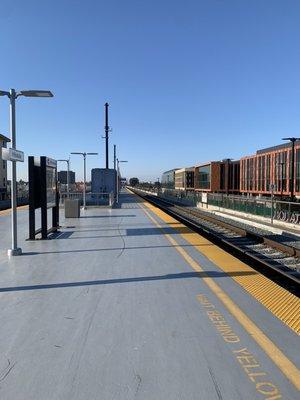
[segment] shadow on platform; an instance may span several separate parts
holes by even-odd
[[[238,272],[227,273],[216,271],[208,271],[204,272],[190,272],[171,274],[151,276],[146,276],[126,278],[100,280],[88,281],[70,282],[47,284],[34,285],[22,286],[8,287],[0,288],[0,293],[9,292],[19,291],[38,290],[60,288],[78,287],[87,286],[118,284],[138,282],[156,281],[167,280],[172,280],[194,278],[218,278],[240,276],[244,276],[257,274],[257,272],[244,271]]]
[[[129,208],[135,209],[140,208],[138,204],[136,203],[142,203],[143,201],[142,199],[132,194],[128,193],[121,193],[119,196],[119,202],[114,204],[112,208],[115,209],[123,209],[121,208],[131,209]],[[132,205],[132,207],[127,206],[129,205]]]
[[[99,218],[115,218],[132,217],[136,217],[136,215],[132,214],[128,215],[106,215],[102,216],[96,215],[85,216],[81,216],[80,219],[83,218],[81,219],[86,219],[90,218],[88,219]]]
[[[68,254],[77,253],[92,252],[111,251],[132,250],[149,249],[170,248],[182,247],[207,246],[212,246],[214,245],[209,243],[207,244],[183,245],[173,245],[151,246],[145,246],[121,247],[113,248],[91,249],[82,249],[68,250],[54,251],[32,252],[23,252],[21,256],[19,257],[30,256],[38,255],[51,254]],[[81,239],[83,238],[79,238],[77,239]]]
[[[66,239],[89,239],[106,238],[110,238],[124,236],[124,237],[139,236],[157,235],[166,234],[177,234],[192,233],[190,229],[186,227],[182,226],[177,227],[176,230],[171,227],[157,228],[153,227],[139,228],[122,228],[121,226],[118,228],[114,228],[114,230],[119,230],[124,231],[124,234],[112,235],[106,235],[84,236],[78,236],[70,237],[77,231],[69,231],[57,233],[52,235],[51,239],[55,240]],[[86,230],[81,232],[87,232]]]

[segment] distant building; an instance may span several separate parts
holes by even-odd
[[[194,190],[194,167],[188,167],[190,168],[185,168],[179,169],[175,171],[175,189],[180,190]]]
[[[242,157],[240,161],[240,189],[241,193],[256,195],[271,195],[273,190],[273,195],[290,196],[292,187],[294,188],[293,192],[296,197],[300,198],[300,140],[295,141],[294,156],[294,180],[292,183],[292,147],[291,143],[285,143],[275,146],[259,150],[257,150],[255,155]]]
[[[113,169],[95,168],[91,170],[92,186],[92,193],[108,193],[115,192],[116,186],[116,171]]]
[[[11,140],[5,136],[1,134],[0,135],[0,200],[4,200],[7,199],[7,161],[2,160],[2,148],[6,148],[7,147],[7,143]]]
[[[174,169],[166,171],[162,174],[161,183],[161,187],[163,188],[174,189],[175,187],[175,172],[179,169],[177,168]]]
[[[67,171],[59,171],[58,174],[58,181],[62,184],[67,184],[67,175],[68,175]],[[69,171],[69,183],[71,184],[75,184],[75,172],[73,171]]]
[[[212,161],[195,166],[195,173],[194,177],[195,189],[196,191],[205,192],[218,192],[230,194],[239,192],[240,172],[240,160],[234,161],[230,159],[226,159],[222,161]]]

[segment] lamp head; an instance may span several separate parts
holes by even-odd
[[[27,97],[53,97],[53,95],[51,91],[45,90],[22,90],[24,91],[20,91],[20,95]]]

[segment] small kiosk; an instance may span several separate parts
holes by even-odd
[[[41,239],[47,239],[49,234],[58,230],[59,226],[59,198],[57,180],[57,161],[45,156],[38,157],[28,156],[29,182],[29,240],[36,240],[36,235],[41,234]],[[36,230],[36,210],[40,208],[41,227]],[[50,227],[48,229],[48,210],[52,208],[52,222]]]

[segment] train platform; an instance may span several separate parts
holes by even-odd
[[[300,322],[300,302],[299,298],[157,208],[129,192],[121,192],[119,208],[88,208],[79,219],[61,219],[62,230],[50,240],[26,241],[28,234],[28,209],[18,209],[19,243],[24,255],[8,259],[5,251],[10,247],[10,212],[0,213],[0,400],[95,400],[129,400],[133,399],[154,400],[210,400],[299,399],[300,383],[300,355],[299,344]]]

